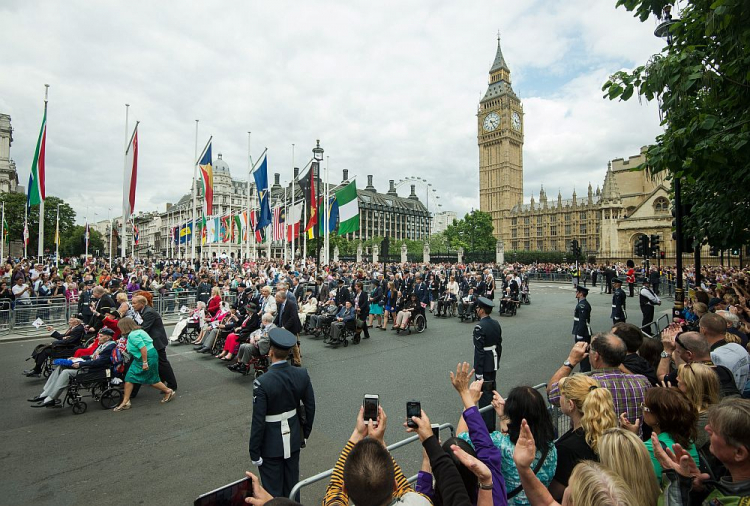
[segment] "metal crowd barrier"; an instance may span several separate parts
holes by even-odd
[[[547,383],[542,383],[532,387],[536,390],[544,390],[542,393],[557,431],[557,437],[565,433],[570,427],[570,420],[567,416],[563,416],[558,406],[551,406],[547,400],[546,391]],[[303,488],[326,479],[330,477],[333,472],[333,468],[327,470],[305,479],[297,483],[290,492],[289,498],[294,500],[297,495]],[[390,452],[394,450],[408,445],[420,439],[417,435],[414,435],[388,446],[387,449]],[[440,424],[440,430],[449,429],[451,433],[451,437],[455,435],[455,431],[453,425],[449,423]],[[479,413],[484,413],[494,409],[491,404],[479,409]],[[414,483],[419,475],[414,475],[408,478],[408,483]]]

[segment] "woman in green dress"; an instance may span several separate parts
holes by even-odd
[[[166,403],[172,400],[175,394],[174,390],[167,387],[160,379],[158,369],[158,355],[151,338],[132,318],[126,317],[117,322],[122,334],[127,340],[127,351],[132,357],[130,366],[125,377],[124,393],[121,404],[114,409],[114,411],[123,411],[131,408],[130,398],[134,384],[148,384],[164,393],[161,403]]]

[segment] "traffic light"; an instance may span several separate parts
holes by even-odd
[[[666,256],[664,251],[661,251],[660,253],[660,257],[661,259],[665,259]]]
[[[579,258],[581,253],[581,250],[578,241],[574,239],[574,240],[571,241],[571,246],[570,250],[574,258]]]
[[[641,248],[642,252],[641,256],[645,258],[646,257],[650,256],[649,236],[644,234],[640,236]]]
[[[652,234],[650,237],[651,247],[651,256],[655,258],[657,256],[657,252],[660,250],[660,236],[656,234]]]
[[[636,240],[635,245],[635,256],[638,257],[643,257],[644,255],[643,244],[640,238],[640,237]]]
[[[738,248],[733,248],[735,249],[731,249],[731,255],[735,256],[739,256],[740,252],[740,249]]]

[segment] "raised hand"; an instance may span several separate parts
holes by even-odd
[[[514,462],[517,468],[530,468],[534,460],[536,453],[536,448],[534,439],[529,427],[527,421],[523,419],[519,435],[515,447],[513,457]]]
[[[464,466],[470,470],[479,480],[479,481],[484,483],[492,481],[492,475],[487,465],[482,462],[475,457],[470,455],[456,445],[451,445],[451,448],[454,454]]]
[[[456,373],[451,372],[450,375],[451,382],[459,394],[469,389],[470,378],[475,374],[473,369],[470,370],[470,365],[466,362],[457,364]]]
[[[499,417],[503,417],[504,413],[505,399],[495,390],[493,390],[493,398],[491,402],[494,409]]]
[[[637,418],[634,424],[629,421],[626,413],[621,413],[619,419],[620,423],[620,427],[629,431],[637,435],[639,431],[641,423]]]
[[[384,434],[386,429],[387,417],[381,405],[378,408],[378,416],[377,423],[370,423],[367,427],[367,435],[375,439],[384,444]]]

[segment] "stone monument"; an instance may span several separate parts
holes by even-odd
[[[401,263],[406,263],[408,258],[407,255],[407,248],[406,244],[402,244],[401,249]]]
[[[356,259],[357,263],[361,263],[362,262],[363,254],[363,249],[361,241],[357,246],[356,255]]]
[[[430,263],[430,248],[429,243],[425,242],[423,248],[423,262],[426,263]]]
[[[378,245],[373,245],[372,250],[372,262],[374,263],[378,263],[379,259],[379,249]]]
[[[340,252],[338,246],[335,246],[333,252],[333,260],[334,262],[338,262],[339,260],[339,256]]]
[[[503,265],[505,263],[504,256],[504,245],[502,239],[498,239],[496,243],[496,263],[499,267],[499,265]]]

